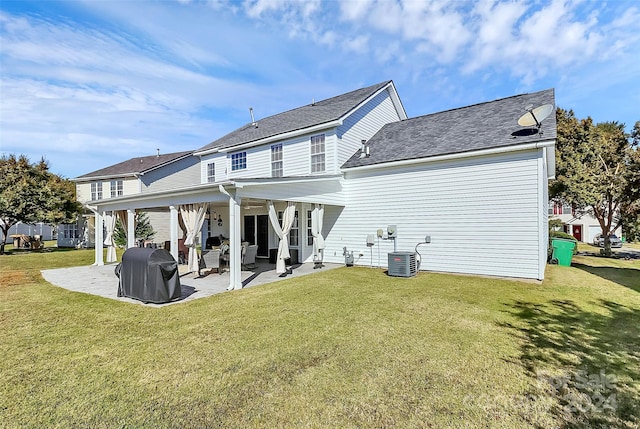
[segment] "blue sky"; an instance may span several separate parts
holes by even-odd
[[[44,155],[54,172],[70,178],[137,156],[197,149],[250,121],[248,108],[252,106],[257,119],[392,78],[409,117],[554,87],[558,106],[573,109],[579,117],[592,116],[596,122],[615,120],[626,123],[628,131],[640,117],[640,5],[637,1],[400,1],[356,0],[344,1],[250,0],[241,2],[184,0],[176,1],[1,1],[0,8],[0,144],[2,153],[26,154],[33,162]]]

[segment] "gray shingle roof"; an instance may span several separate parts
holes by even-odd
[[[191,154],[192,150],[174,153],[132,158],[126,161],[103,168],[77,177],[76,179],[88,179],[94,177],[117,176],[129,176],[138,173],[144,173],[155,168],[175,161]]]
[[[227,148],[256,141],[285,133],[299,130],[337,120],[345,115],[376,92],[390,83],[391,81],[381,83],[307,105],[268,117],[257,120],[257,127],[249,123],[195,151],[199,152],[214,149]]]
[[[396,161],[422,158],[523,144],[556,138],[555,99],[553,88],[539,92],[519,95],[493,101],[427,115],[387,124],[369,140],[370,157],[360,158],[360,149],[341,167],[346,168],[385,163]],[[528,129],[536,127],[521,127],[516,123],[528,105],[536,107],[545,104],[554,104],[554,111],[543,122],[539,133],[528,133]]]

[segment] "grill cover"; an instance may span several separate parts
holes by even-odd
[[[118,296],[128,297],[148,303],[164,303],[181,298],[182,294],[178,270],[178,264],[167,250],[162,249],[142,248],[134,247],[126,250],[123,254],[119,278]]]

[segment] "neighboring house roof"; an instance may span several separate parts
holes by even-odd
[[[493,101],[422,116],[388,124],[383,127],[368,141],[371,156],[360,158],[360,149],[341,167],[348,168],[445,155],[552,140],[556,138],[555,98],[553,88],[539,92],[519,95]],[[539,134],[531,132],[532,127],[520,127],[517,122],[529,106],[537,107],[544,104],[554,104],[553,112],[542,123]]]
[[[234,147],[280,135],[306,129],[340,120],[361,104],[386,87],[391,86],[395,92],[392,81],[387,81],[353,91],[334,97],[271,116],[257,120],[255,124],[249,123],[195,151],[196,154]],[[404,110],[400,104],[400,108],[404,115]],[[398,98],[396,103],[400,103]]]
[[[174,153],[132,158],[126,161],[103,168],[77,177],[74,181],[83,181],[91,179],[110,177],[119,177],[143,174],[152,170],[182,159],[191,155],[193,151],[183,151]]]

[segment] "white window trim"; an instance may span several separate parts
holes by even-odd
[[[215,183],[215,162],[213,161],[206,164],[206,182],[209,183]],[[211,175],[210,167],[213,167],[213,175]]]
[[[271,145],[270,148],[271,170],[271,177],[284,177],[284,164],[283,144],[280,142]],[[280,168],[279,169],[280,174],[278,175],[274,174],[274,164],[279,163]],[[280,156],[280,160],[274,160],[274,149],[278,148],[278,152]]]
[[[247,169],[247,152],[245,151],[240,151],[242,152],[237,152],[230,154],[231,171],[233,172]],[[234,157],[239,158],[243,158],[244,160],[243,166],[238,168],[234,168]]]
[[[311,174],[325,173],[327,169],[326,156],[327,151],[326,150],[326,133],[315,135],[310,137],[309,144],[309,170]],[[312,153],[312,148],[314,144],[313,140],[322,136],[323,151],[320,153]],[[313,157],[323,155],[323,170],[314,171],[314,166]]]

